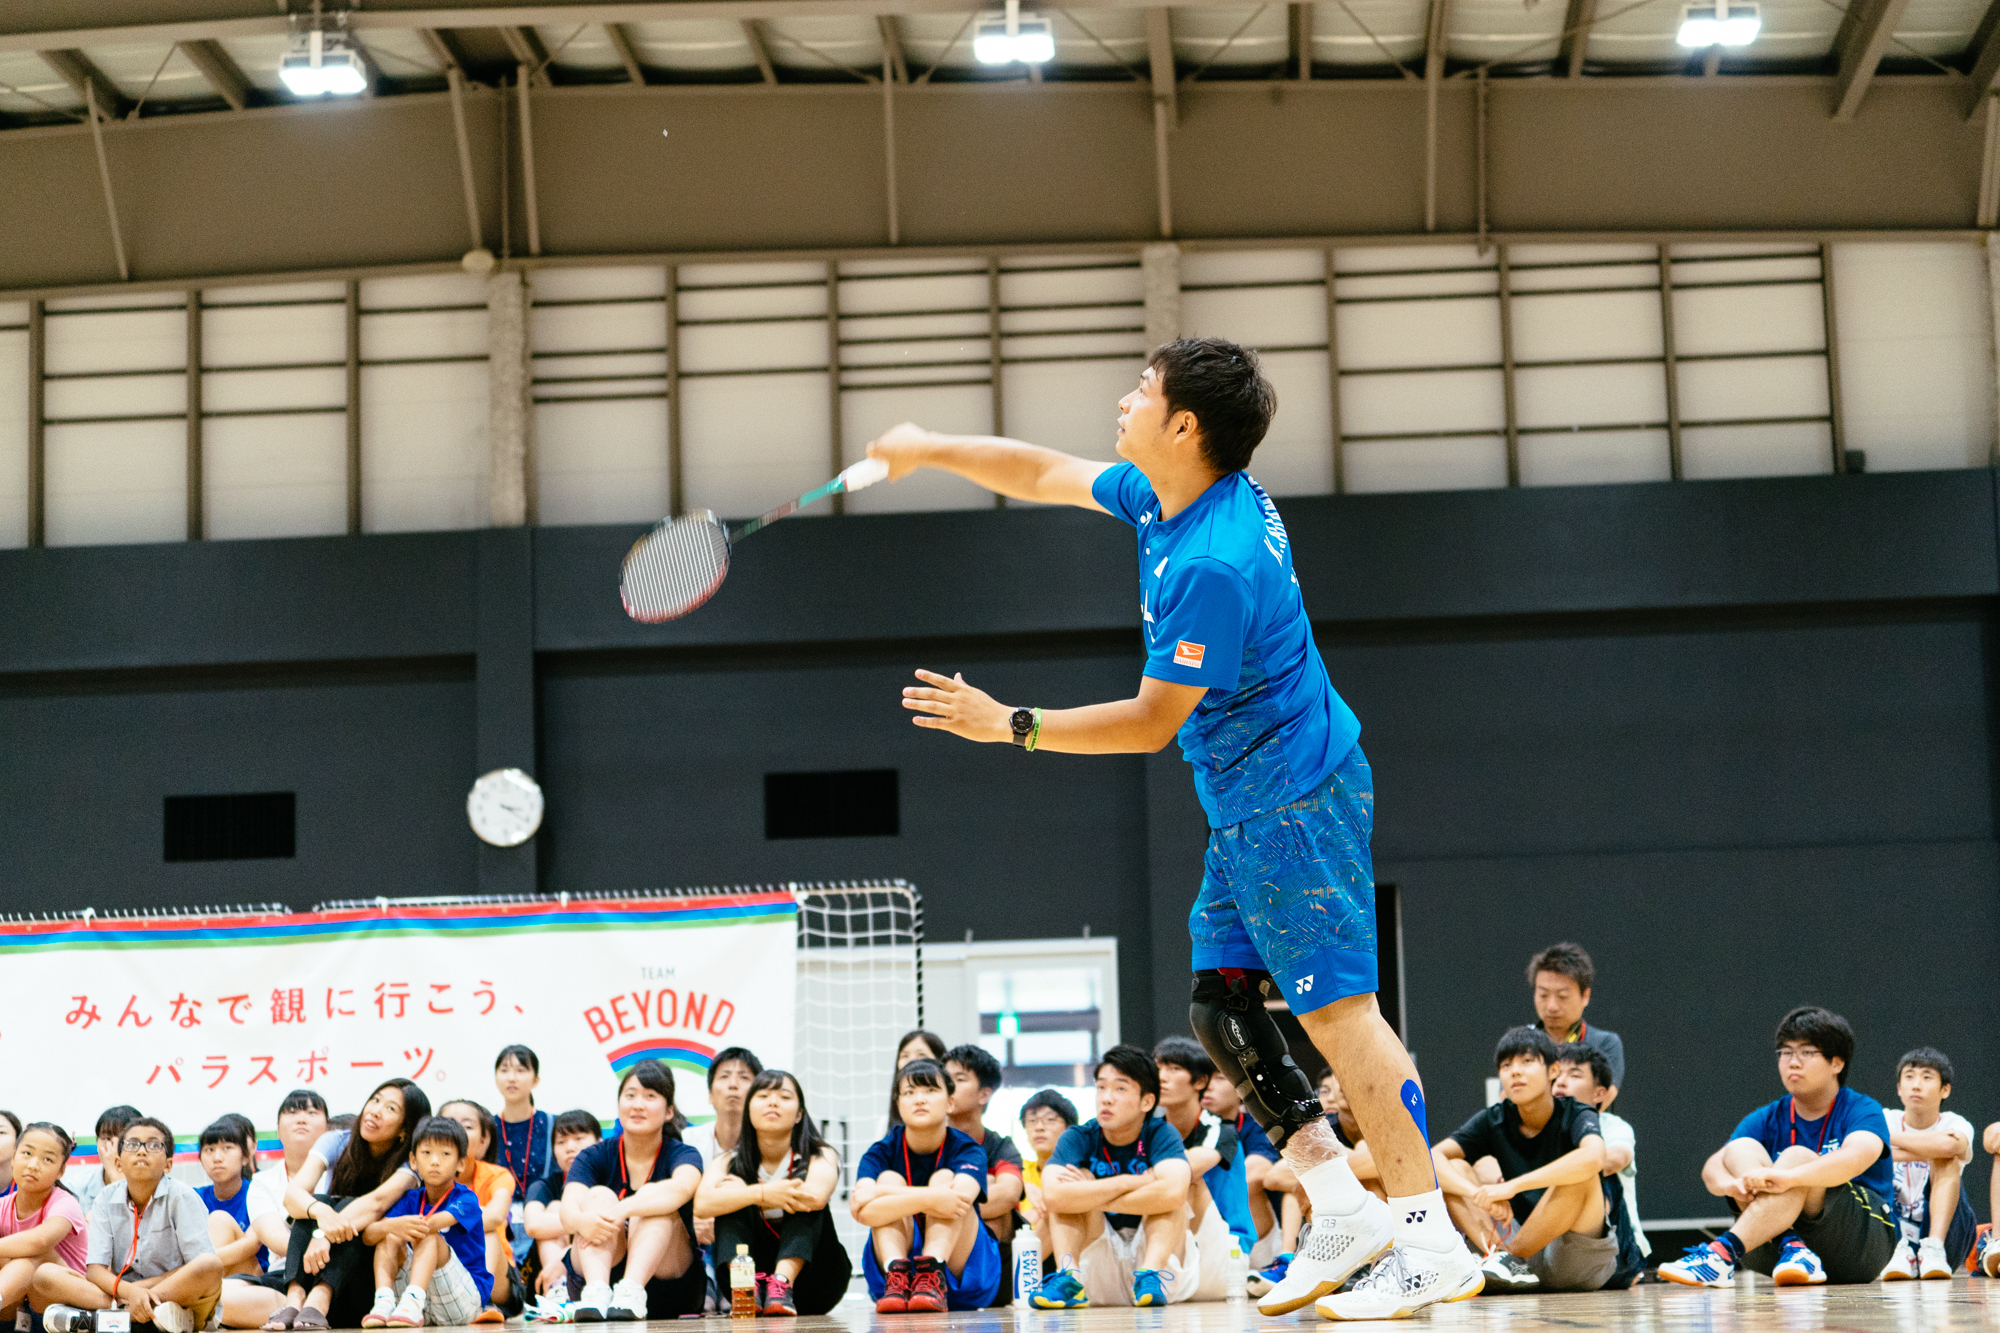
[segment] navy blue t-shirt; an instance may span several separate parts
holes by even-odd
[[[387,1209],[385,1218],[431,1215],[441,1210],[450,1214],[454,1223],[441,1232],[455,1256],[475,1281],[482,1303],[490,1301],[494,1280],[487,1267],[483,1212],[478,1197],[465,1184],[454,1181],[443,1202],[436,1206],[430,1205],[425,1188],[421,1186],[406,1193]]]
[[[1232,1122],[1245,1155],[1261,1157],[1273,1163],[1280,1161],[1280,1154],[1260,1124],[1245,1111],[1240,1111]]]
[[[667,1136],[663,1140],[649,1177],[645,1180],[629,1180],[622,1137],[606,1139],[590,1145],[578,1153],[567,1172],[566,1184],[581,1184],[587,1187],[603,1186],[612,1190],[622,1199],[644,1184],[668,1180],[681,1166],[693,1166],[698,1173],[705,1167],[700,1152],[677,1137]],[[693,1198],[691,1194],[679,1211],[683,1224],[693,1233]]]
[[[1093,482],[1092,495],[1108,512],[1137,527],[1147,676],[1175,683],[1206,686],[1208,690],[1178,733],[1183,754],[1194,767],[1197,793],[1212,827],[1227,826],[1309,796],[1352,750],[1360,734],[1360,722],[1336,692],[1313,640],[1284,525],[1271,499],[1253,479],[1239,470],[1221,478],[1184,510],[1163,521],[1160,501],[1141,471],[1127,462],[1108,468]]]
[[[1187,1160],[1182,1138],[1176,1129],[1159,1114],[1151,1114],[1135,1141],[1120,1146],[1107,1143],[1099,1122],[1092,1118],[1066,1130],[1056,1145],[1049,1164],[1085,1168],[1100,1180],[1122,1174],[1143,1174],[1162,1161]],[[1142,1220],[1139,1216],[1106,1212],[1106,1225],[1118,1229],[1137,1227]]]
[[[1797,1117],[1791,1095],[1784,1096],[1746,1115],[1730,1137],[1754,1140],[1762,1145],[1774,1160],[1786,1148],[1800,1143],[1823,1155],[1838,1148],[1853,1131],[1868,1131],[1882,1140],[1882,1152],[1867,1168],[1853,1178],[1886,1201],[1893,1198],[1890,1132],[1882,1105],[1874,1099],[1851,1088],[1841,1088],[1827,1116],[1812,1120]]]
[[[985,1202],[988,1165],[984,1148],[963,1132],[947,1126],[944,1140],[938,1149],[927,1154],[908,1148],[905,1127],[897,1124],[886,1136],[869,1147],[855,1169],[855,1181],[873,1180],[885,1172],[893,1172],[913,1186],[927,1187],[932,1176],[940,1170],[948,1170],[974,1181],[979,1187],[978,1202]]]

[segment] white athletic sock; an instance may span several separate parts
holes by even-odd
[[[1423,1194],[1399,1198],[1393,1197],[1387,1201],[1393,1213],[1398,1243],[1443,1253],[1463,1243],[1450,1219],[1441,1188]]]
[[[1367,1200],[1367,1193],[1343,1158],[1333,1157],[1296,1173],[1301,1186],[1305,1191],[1316,1215],[1348,1215],[1360,1209]]]

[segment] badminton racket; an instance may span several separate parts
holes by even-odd
[[[846,468],[836,478],[732,529],[704,508],[658,524],[634,544],[623,561],[619,591],[627,615],[638,622],[661,623],[683,617],[713,597],[727,575],[732,546],[746,537],[829,496],[856,492],[887,478],[888,464],[870,457]]]

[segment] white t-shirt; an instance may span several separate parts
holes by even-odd
[[[247,1215],[253,1224],[261,1217],[269,1213],[285,1214],[284,1197],[289,1181],[289,1175],[284,1160],[280,1159],[257,1171],[249,1183],[246,1205]]]
[[[684,1143],[700,1152],[705,1167],[712,1162],[716,1148],[713,1121],[689,1126],[681,1136]]]
[[[1616,1174],[1621,1182],[1629,1219],[1634,1230],[1637,1243],[1642,1255],[1651,1255],[1651,1246],[1643,1227],[1636,1199],[1636,1167],[1635,1134],[1630,1124],[1615,1114],[1601,1110],[1597,1113],[1601,1135],[1608,1148],[1621,1147],[1633,1153],[1630,1159]]]
[[[1914,1219],[1928,1217],[1930,1161],[1899,1161],[1893,1163],[1894,1202],[1899,1216],[1907,1227],[1916,1225]],[[1964,1117],[1949,1111],[1940,1111],[1937,1121],[1921,1132],[1946,1132],[1958,1137],[1962,1146],[1956,1157],[1962,1164],[1972,1161],[1974,1136],[1971,1124]],[[1891,1136],[1905,1129],[1903,1109],[1884,1109]]]

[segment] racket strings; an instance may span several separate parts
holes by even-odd
[[[726,531],[712,513],[703,510],[660,525],[636,544],[626,559],[620,591],[628,614],[638,620],[658,622],[683,615],[705,602],[721,584],[729,563],[729,544]]]

